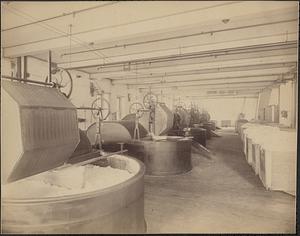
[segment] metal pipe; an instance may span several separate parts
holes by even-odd
[[[53,87],[54,85],[53,83],[49,83],[37,81],[25,79],[23,79],[15,77],[3,75],[1,75],[1,78],[6,79],[8,79],[23,82],[33,83],[42,85],[51,86]]]
[[[66,69],[83,69],[97,67],[108,67],[112,65],[114,66],[117,65],[121,65],[130,63],[132,65],[151,63],[163,62],[169,59],[173,61],[178,58],[178,60],[187,59],[194,59],[195,56],[205,56],[216,56],[234,54],[233,52],[247,50],[251,50],[252,53],[254,48],[255,49],[265,49],[261,51],[265,51],[268,47],[292,45],[296,47],[297,45],[297,41],[291,41],[289,42],[276,43],[270,44],[266,44],[238,47],[224,49],[218,50],[213,50],[198,52],[189,53],[181,54],[177,54],[165,56],[157,57],[152,57],[145,59],[141,59],[131,60],[116,62],[97,64],[88,66],[70,67]],[[242,52],[237,52],[240,53]]]
[[[275,81],[276,80],[264,80],[260,81],[245,81],[235,82],[219,83],[203,84],[197,84],[197,85],[198,86],[202,86],[219,85],[225,85],[240,84],[255,83],[253,82],[258,83],[264,83],[269,82],[271,83]],[[195,87],[196,85],[180,85],[180,86],[177,87]],[[154,88],[152,86],[152,89],[166,88],[170,88],[170,86],[166,86],[162,87],[159,86]],[[142,90],[146,90],[150,89],[146,87],[144,88],[139,88]],[[179,82],[178,80],[177,82]]]
[[[143,51],[135,53],[130,53],[118,55],[115,55],[108,58],[112,58],[120,56],[130,56],[137,55],[145,53],[162,52],[160,51],[171,50],[176,50],[179,48],[177,47],[175,48],[174,47],[168,48],[167,48],[163,50],[151,50]],[[292,46],[286,45],[289,47],[279,48],[268,49],[264,50],[263,48],[258,51],[252,51],[249,53],[253,53],[265,51],[272,51],[285,49],[289,49],[293,48],[293,44]],[[76,62],[88,61],[93,60],[97,60],[97,58],[89,58],[82,60],[84,59],[74,60],[72,61],[73,63]],[[203,46],[203,44],[196,44],[192,45],[184,47],[184,48],[188,47],[192,47]],[[253,37],[249,38],[246,39],[252,39],[265,38],[263,37]],[[272,35],[275,36],[282,36],[287,34],[275,34],[277,35]],[[68,63],[67,61],[61,61],[60,64],[63,64]],[[227,41],[228,43],[237,41],[235,40],[231,41]],[[294,47],[297,47],[296,40],[295,43]],[[204,45],[213,45],[209,43]],[[288,42],[292,42],[294,41],[290,41]],[[111,67],[113,68],[112,65]],[[285,44],[284,46],[286,46]]]
[[[172,81],[167,81],[163,83],[166,84],[171,83],[186,82],[195,82],[208,81],[212,81],[225,80],[234,79],[258,77],[267,76],[265,77],[272,76],[276,76],[279,74],[264,74],[266,75],[260,74],[262,75],[254,76],[239,76],[231,77],[223,78],[225,77],[210,79],[196,79],[190,80]],[[130,84],[130,86],[135,86],[133,87],[140,86],[144,86],[156,84],[162,84],[159,82],[149,82],[151,83],[146,83]],[[263,80],[251,81],[247,81],[237,82],[240,83],[245,83],[270,82],[275,81],[275,79],[271,80]],[[196,84],[199,85],[218,85],[221,83],[215,83],[213,84]],[[235,82],[228,82],[226,83],[222,83],[225,84],[231,84]],[[196,85],[191,85],[194,86]],[[159,87],[158,85],[157,87]],[[148,87],[147,88],[148,90]]]
[[[100,108],[102,107],[97,108],[87,107],[79,107],[75,109],[80,110],[97,110],[95,111],[102,110],[108,110],[105,108]]]
[[[52,59],[51,58],[52,54],[50,49],[48,52],[48,78],[50,83],[52,82],[52,78],[51,67],[52,69],[51,65]]]
[[[135,86],[133,87],[140,86],[147,86],[157,84],[155,85],[159,84],[163,85],[164,84],[175,83],[188,82],[192,82],[211,81],[225,80],[234,79],[247,78],[260,77],[258,78],[265,77],[271,77],[278,76],[278,73],[271,74],[265,73],[267,74],[252,75],[236,76],[226,77],[212,78],[202,79],[196,78],[198,79],[180,80],[166,81],[163,83],[161,83],[161,81],[146,82],[140,83],[128,83],[128,81],[123,83],[113,83],[113,85],[119,84],[123,85],[126,84],[129,86]],[[249,81],[250,83],[254,82],[265,81],[265,82],[270,81],[274,81],[277,79],[272,79],[268,80],[265,80]],[[292,80],[291,78],[287,78],[284,80]],[[230,83],[232,82],[228,82],[226,83]]]
[[[196,11],[203,10],[216,7],[233,4],[240,3],[242,1],[238,2],[222,3],[214,6],[204,7],[203,9],[203,7],[195,9],[170,14],[157,17],[153,17],[145,19],[133,21],[132,22],[124,23],[119,24],[115,25],[106,26],[99,28],[88,30],[83,31],[72,34],[74,35],[92,32],[96,31],[100,31],[106,29],[111,29],[115,27],[125,26],[127,25],[144,22],[163,18],[177,15],[184,14]],[[33,41],[22,44],[14,45],[8,47],[4,47],[7,48],[14,47],[24,45],[40,42],[41,42],[54,39],[58,39],[63,37],[65,36],[55,36],[57,37],[53,37],[40,40]]]
[[[48,60],[45,60],[41,58],[35,56],[29,55],[25,56],[28,58],[32,58],[40,61],[48,63]],[[90,75],[89,73],[81,70],[73,70],[76,71]],[[57,63],[56,63],[52,61],[51,64],[53,67],[57,67]]]
[[[190,89],[188,90],[189,93],[192,92],[199,91],[200,88],[202,91],[215,90],[221,90],[225,89],[232,90],[246,90],[250,89],[248,90],[255,89],[260,89],[266,86],[267,85],[252,85],[254,86],[238,87],[229,87],[231,86],[223,87],[215,87],[201,88],[201,86],[199,86],[198,90],[197,88],[192,90]],[[181,89],[176,90],[179,92],[185,91],[183,92],[187,91],[186,89],[181,90]],[[271,80],[270,82],[272,82]]]
[[[47,62],[48,64],[48,60],[43,59],[32,55],[27,55],[28,58],[32,58],[43,62]],[[53,62],[51,62],[53,66],[55,66],[56,68],[57,64],[58,63]]]
[[[70,35],[68,34],[63,31],[48,24],[44,23],[43,24],[45,25],[39,25],[42,27],[46,29],[56,33],[56,34],[59,33],[60,35],[60,36],[56,38],[66,37]],[[73,41],[78,44],[84,47],[86,47],[86,45],[87,43],[77,38],[77,40],[74,36],[72,40]],[[24,14],[32,18],[31,16],[27,14],[16,9],[13,9],[17,12],[13,12],[16,14],[24,18]],[[22,43],[24,44],[20,44],[17,46],[25,45],[29,44],[27,43]],[[100,55],[96,52],[93,53],[98,56]],[[37,40],[40,41],[48,41],[46,40]],[[18,13],[18,12],[22,13],[21,15],[19,14]],[[10,46],[5,47],[8,48],[12,46]],[[104,55],[103,55],[104,57],[106,56]],[[14,47],[13,45],[12,47]]]
[[[127,149],[119,151],[115,152],[114,152],[101,156],[95,157],[90,159],[75,163],[72,164],[72,166],[81,166],[93,163],[102,159],[106,159],[111,156],[118,154],[120,154],[124,153],[128,151]],[[69,168],[70,165],[64,165],[54,169],[57,170],[61,170],[67,168]],[[91,156],[98,153],[99,155],[99,151],[98,150],[90,153],[88,154]],[[86,154],[83,154],[82,157],[86,156]],[[80,157],[81,156],[77,157],[79,159]]]
[[[223,98],[221,99],[230,98],[228,99],[233,98],[258,98],[258,96],[254,96],[254,95],[249,94],[247,95],[238,95],[236,96],[232,95],[228,95],[212,96],[199,96],[201,95],[197,96],[199,95],[195,96],[188,96],[191,98],[197,98],[212,99],[218,99]]]
[[[108,47],[99,48],[87,50],[85,50],[69,53],[65,53],[61,55],[63,56],[68,55],[79,54],[89,52],[104,50],[117,48],[122,47],[134,46],[139,45],[153,43],[170,40],[179,39],[190,37],[203,35],[208,34],[212,34],[216,33],[229,31],[249,28],[262,26],[276,24],[281,23],[285,23],[293,21],[297,21],[297,19],[291,19],[293,20],[288,20],[273,22],[264,23],[252,25],[236,27],[229,28],[225,29],[208,31],[204,32],[197,33],[185,35],[176,36],[159,39],[143,41],[132,43],[125,44],[112,46]]]
[[[102,7],[103,7],[114,4],[119,3],[117,2],[111,2],[100,5],[83,9],[75,11],[73,11],[69,13],[63,13],[60,15],[55,16],[47,18],[32,22],[16,26],[9,28],[7,28],[0,31],[3,32],[19,28],[31,25],[40,23],[51,20],[59,18],[64,17],[71,15],[73,15],[87,11],[96,9]]]
[[[225,29],[210,31],[197,33],[189,35],[179,36],[170,37],[170,39],[167,38],[162,40],[163,41],[169,40],[178,39],[186,37],[190,37],[199,35],[212,34],[220,32],[224,32],[228,31],[244,29],[249,28],[262,26],[266,25],[270,25],[274,24],[292,22],[292,21],[296,21],[299,19],[291,19],[289,20],[288,20],[272,22],[258,24],[245,26],[236,27]],[[45,41],[57,39],[65,37],[67,35],[61,35],[63,36],[59,36],[43,39],[34,41],[30,41],[25,43],[12,45],[4,48],[10,48],[20,46],[22,46],[35,43],[43,42]],[[100,31],[101,29],[97,30],[90,30],[78,32],[73,34],[73,36],[80,34],[87,33],[94,31]],[[119,45],[119,47],[123,46],[124,45]]]
[[[190,70],[185,71],[181,71],[166,73],[161,72],[160,74],[154,74],[142,76],[139,77],[139,79],[144,79],[151,78],[151,79],[155,78],[168,77],[177,76],[192,75],[196,75],[212,73],[226,72],[247,71],[262,69],[283,68],[281,67],[291,66],[297,63],[295,62],[285,63],[279,62],[277,63],[265,63],[253,65],[241,66],[228,66],[208,69]],[[134,79],[134,77],[128,77],[125,79],[122,78],[124,77],[115,77],[114,80],[130,80]],[[262,68],[257,68],[257,66],[265,66]]]

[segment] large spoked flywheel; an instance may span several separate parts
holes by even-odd
[[[145,107],[145,108],[149,109],[151,105],[152,105],[156,106],[158,101],[158,99],[157,95],[154,94],[150,92],[148,93],[144,96],[143,103]]]
[[[92,110],[92,114],[95,119],[100,115],[100,118],[101,116],[103,120],[106,120],[108,117],[110,113],[110,105],[108,101],[104,98],[98,97],[100,98],[95,99],[92,103],[92,108],[96,109],[98,110]]]
[[[184,102],[178,101],[180,102],[177,102],[175,106],[178,108],[181,108],[186,109],[186,104]]]
[[[129,113],[132,114],[136,114],[140,117],[142,116],[144,112],[143,113],[144,108],[142,104],[138,102],[134,102],[136,103],[132,103],[129,108]]]
[[[61,92],[68,98],[70,97],[72,92],[73,86],[73,82],[72,77],[68,70],[66,70],[62,68],[57,68],[53,70],[52,69],[51,75],[52,73],[52,83],[53,81],[59,90]],[[50,81],[49,80],[47,75],[45,83],[46,82]]]

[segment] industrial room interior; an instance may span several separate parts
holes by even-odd
[[[298,94],[298,72],[299,2],[293,1],[1,1],[1,232],[21,234],[76,234],[95,233],[99,234],[226,233],[275,233],[296,234]]]

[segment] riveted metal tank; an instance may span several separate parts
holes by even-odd
[[[122,120],[118,121],[106,121],[102,122],[101,131],[102,138],[103,144],[110,144],[124,142],[122,143],[127,142],[133,139],[134,135],[135,121],[133,120]],[[96,134],[97,132],[96,123],[93,123],[93,124],[89,126],[86,132],[86,134],[91,144],[94,144],[96,140]],[[140,136],[141,138],[145,137],[148,133],[146,129],[140,124],[139,123],[139,128]]]
[[[178,113],[180,117],[180,128],[182,129],[188,127],[190,123],[190,119],[191,117],[189,113],[186,109],[182,108],[180,108],[179,110],[178,108]]]
[[[90,158],[88,153],[91,149],[89,141],[83,134],[79,135],[76,108],[56,89],[16,82],[2,81],[1,85],[1,132],[2,136],[1,143],[1,158],[2,178],[3,182],[1,188],[2,193],[5,193],[5,186],[11,182],[55,168],[74,158],[72,154],[79,155],[85,160]],[[22,198],[18,196],[1,196],[2,233],[28,233],[45,234],[56,233],[60,234],[83,233],[145,233],[144,206],[144,177],[145,169],[144,164],[133,158],[115,155],[107,159],[109,164],[113,168],[123,169],[133,173],[131,177],[118,184],[109,187],[82,193],[74,193],[63,196]],[[79,136],[82,140],[79,144]]]
[[[154,134],[157,135],[166,135],[171,128],[172,130],[173,124],[173,120],[174,116],[171,110],[163,103],[157,103],[157,107],[156,105],[155,110]],[[139,123],[148,131],[149,131],[149,124],[150,112],[144,112],[143,116],[139,119]],[[135,118],[135,114],[128,114],[121,120],[134,120]]]
[[[206,130],[206,137],[207,139],[211,139],[211,128],[212,128],[210,124],[205,123],[201,125],[200,126],[200,127]]]
[[[147,139],[132,141],[126,144],[125,146],[128,151],[128,154],[144,162],[146,169],[146,175],[163,176],[181,174],[188,172],[192,169],[191,158],[191,147],[192,141],[187,138],[172,136],[165,136],[165,139],[159,140],[147,140]]]
[[[2,233],[51,234],[71,234],[114,233],[118,234],[123,233],[146,233],[146,225],[144,217],[144,177],[145,169],[144,164],[130,157],[120,157],[116,155],[109,158],[109,163],[112,168],[125,169],[135,173],[133,176],[125,181],[110,187],[90,192],[55,197],[39,198],[21,199],[17,196],[9,199],[2,199]]]
[[[193,136],[193,140],[199,143],[205,147],[206,147],[206,129],[200,128],[190,128],[190,135]]]

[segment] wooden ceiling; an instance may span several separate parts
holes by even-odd
[[[175,87],[184,90],[222,90],[231,88],[238,94],[256,94],[262,89],[283,78],[288,78],[288,72],[296,67],[298,39],[298,3],[287,1],[197,1],[111,2],[103,2],[25,2],[2,2],[1,26],[3,52],[5,57],[13,57],[29,55],[46,60],[48,51],[52,51],[53,61],[62,67],[82,71],[97,79],[110,78],[113,84],[125,84],[132,88],[148,89],[150,85],[153,89],[169,89]]]

